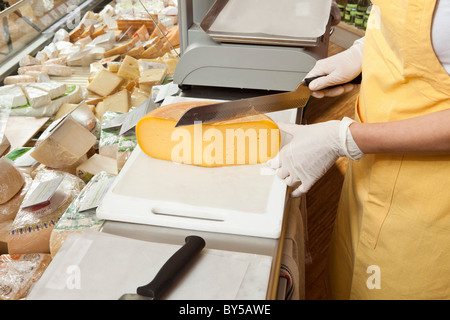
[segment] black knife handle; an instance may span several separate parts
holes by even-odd
[[[359,75],[347,83],[356,84],[361,84],[362,78],[362,73],[359,74]],[[307,78],[304,79],[306,86],[309,86],[310,83],[315,80],[324,76],[317,76],[313,77]],[[331,86],[323,89],[328,89],[337,87],[344,84],[340,84],[339,85]]]
[[[185,244],[176,252],[172,255],[162,267],[152,281],[148,284],[137,288],[137,294],[157,300],[161,298],[171,286],[193,261],[205,246],[205,242],[203,238],[196,236],[188,236],[185,240]]]

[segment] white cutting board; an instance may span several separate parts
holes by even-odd
[[[40,279],[33,287],[28,295],[27,300],[117,300],[123,293],[136,293],[136,288],[150,282],[164,264],[183,244],[175,245],[143,241],[92,231],[88,231],[81,234],[73,234],[69,236]],[[164,299],[171,300],[220,300],[245,299],[260,300],[265,299],[268,287],[272,258],[268,256],[210,249],[206,247],[193,263],[167,293]]]
[[[137,146],[97,209],[97,216],[102,219],[177,228],[244,235],[278,239],[280,235],[286,195],[286,185],[264,164],[207,168],[174,163],[149,157]],[[288,110],[273,115],[274,121],[294,122],[297,110]]]

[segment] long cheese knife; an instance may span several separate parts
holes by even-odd
[[[125,294],[120,297],[119,300],[156,300],[161,299],[174,282],[178,279],[199,254],[205,246],[205,242],[203,238],[196,236],[188,236],[185,240],[185,244],[173,255],[166,262],[159,271],[151,282],[146,285],[137,288],[137,294]]]
[[[302,108],[306,106],[312,93],[308,87],[310,82],[320,77],[306,78],[297,88],[295,91],[255,97],[211,104],[190,108],[183,114],[175,126],[178,127],[192,125],[198,122],[207,123],[242,117],[254,114],[259,114],[272,112],[295,108]],[[361,75],[360,75],[348,83],[360,84],[361,80]]]

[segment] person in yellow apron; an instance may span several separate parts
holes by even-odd
[[[341,194],[329,256],[330,294],[332,299],[450,299],[450,51],[447,44],[450,40],[449,28],[450,0],[423,0],[405,1],[374,0],[365,37],[344,52],[318,62],[307,76],[322,75],[319,79],[312,82],[310,87],[316,97],[333,96],[352,89],[352,85],[343,85],[329,89],[325,87],[346,83],[362,71],[362,80],[354,120],[344,119],[309,125],[281,125],[280,129],[292,135],[292,139],[269,164],[288,185],[296,187],[293,196],[304,194],[333,164],[338,157],[345,156],[350,158]]]

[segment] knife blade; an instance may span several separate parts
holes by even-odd
[[[242,117],[254,114],[266,113],[295,108],[302,108],[306,106],[312,93],[308,87],[309,83],[322,76],[303,79],[305,80],[299,85],[295,91],[262,96],[218,103],[210,104],[191,108],[185,111],[178,121],[175,127],[192,125],[198,122],[204,123],[208,123]],[[349,82],[357,84],[361,82],[361,75]]]
[[[137,288],[136,294],[131,293],[122,295],[118,300],[157,300],[161,298],[174,283],[183,273],[199,254],[205,246],[205,242],[203,238],[196,236],[188,236],[185,240],[185,244],[167,260],[151,282],[146,285]]]

